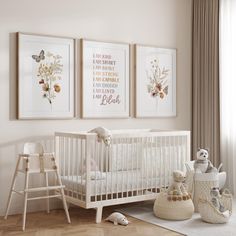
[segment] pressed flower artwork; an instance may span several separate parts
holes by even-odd
[[[18,115],[19,119],[51,119],[74,118],[74,39],[52,37],[37,35],[33,35],[18,33],[19,51],[18,55],[19,77],[19,104]]]
[[[176,116],[176,50],[172,49],[156,48],[144,46],[136,46],[136,117],[161,117]]]
[[[60,93],[61,89],[60,80],[62,79],[61,74],[62,76],[63,65],[61,61],[62,57],[59,55],[54,55],[54,54],[50,52],[46,52],[46,56],[44,51],[42,48],[39,55],[32,55],[32,59],[37,63],[37,75],[38,83],[41,88],[43,98],[47,99],[47,100],[51,106],[53,102],[53,101],[56,97],[57,93]]]
[[[159,65],[159,60],[157,59],[153,59],[155,60],[151,60],[150,63],[151,67],[150,70],[146,70],[147,74],[147,78],[149,82],[147,86],[147,90],[150,95],[154,98],[158,96],[159,98],[164,99],[168,94],[168,76],[169,70],[164,67],[162,69]]]

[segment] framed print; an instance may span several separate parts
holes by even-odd
[[[64,38],[18,33],[18,119],[55,119],[74,118],[74,39],[68,38]]]
[[[122,118],[129,117],[129,44],[110,43],[82,40],[82,118]]]
[[[176,116],[176,49],[155,48],[155,47],[142,46],[136,45],[136,117],[169,117]]]

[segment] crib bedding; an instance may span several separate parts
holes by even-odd
[[[114,193],[121,192],[126,192],[131,191],[142,190],[150,188],[154,188],[157,186],[164,186],[169,183],[160,183],[160,177],[155,177],[154,174],[150,178],[150,174],[147,178],[147,174],[139,170],[132,170],[134,171],[129,171],[105,172],[105,178],[99,179],[94,179],[90,181],[91,189],[91,196],[98,195]],[[66,189],[77,192],[81,193],[85,193],[86,189],[86,179],[82,176],[61,176],[63,184],[66,186]],[[170,175],[166,178],[161,179],[170,179]]]

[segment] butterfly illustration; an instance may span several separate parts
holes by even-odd
[[[45,59],[44,50],[41,50],[40,54],[38,55],[32,55],[32,58],[38,63],[42,60],[44,60]]]
[[[166,86],[163,90],[163,91],[167,96],[168,94],[168,86]]]

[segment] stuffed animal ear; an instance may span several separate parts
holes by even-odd
[[[205,149],[208,153],[210,150],[209,148],[205,148]]]
[[[196,149],[199,151],[202,149],[200,148]]]

